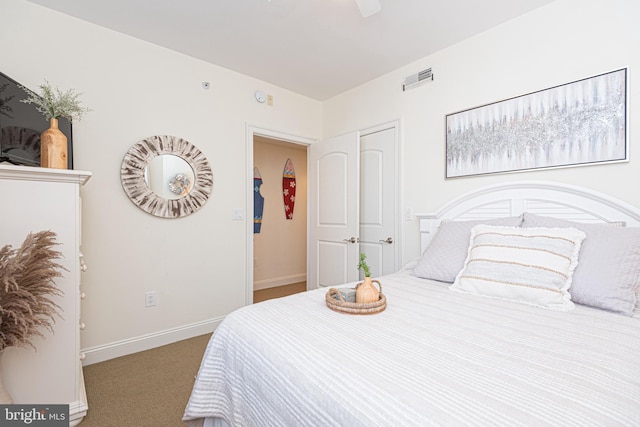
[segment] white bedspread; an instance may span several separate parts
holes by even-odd
[[[336,313],[324,305],[325,288],[242,308],[229,315],[218,328],[210,341],[183,419],[187,420],[218,416],[232,426],[456,426],[460,425],[539,426],[640,426],[640,320],[578,305],[573,312],[559,312],[449,291],[446,285],[415,278],[408,271],[380,279],[389,304],[384,312],[367,317]]]

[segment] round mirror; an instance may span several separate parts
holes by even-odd
[[[121,168],[121,179],[124,190],[132,202],[141,209],[153,215],[168,218],[177,218],[192,214],[205,204],[211,192],[213,183],[212,172],[206,157],[193,145],[184,139],[166,136],[153,136],[140,141],[131,147],[123,160]]]
[[[145,183],[157,196],[173,200],[181,198],[189,194],[193,187],[194,179],[194,172],[190,165],[183,159],[175,155],[165,154],[156,157],[146,167],[144,173]]]

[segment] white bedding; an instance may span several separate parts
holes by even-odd
[[[230,314],[217,329],[209,344],[184,416],[184,421],[212,417],[223,418],[230,426],[427,426],[432,425],[567,426],[640,426],[640,319],[581,306],[570,312],[560,312],[484,297],[461,294],[448,290],[446,284],[419,279],[407,271],[380,278],[389,305],[384,312],[369,316],[340,314],[325,307],[326,288],[245,307]]]

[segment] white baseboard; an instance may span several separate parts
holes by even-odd
[[[274,278],[256,281],[254,281],[254,291],[259,290],[296,283],[307,281],[307,277],[306,273],[294,274],[296,275],[285,276]]]
[[[219,317],[200,322],[136,337],[99,346],[88,348],[81,350],[85,357],[82,363],[85,366],[100,362],[154,348],[213,332],[225,317]]]

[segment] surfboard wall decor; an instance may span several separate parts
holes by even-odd
[[[284,167],[282,184],[283,188],[283,198],[285,215],[286,219],[292,219],[294,211],[296,188],[296,183],[295,172],[293,164],[291,159],[287,159]]]
[[[259,169],[256,167],[254,167],[254,233],[260,233],[262,222],[263,213],[264,207],[264,197],[261,195],[260,188],[263,182]]]

